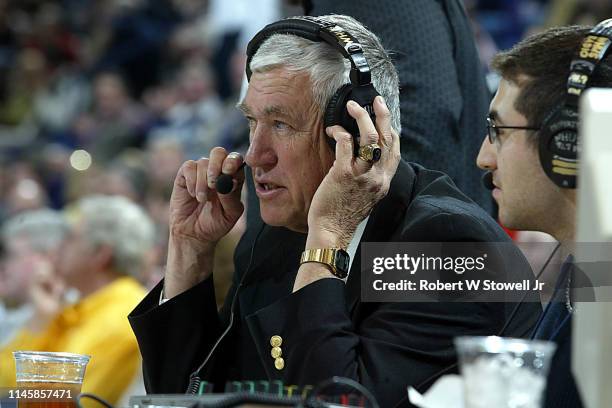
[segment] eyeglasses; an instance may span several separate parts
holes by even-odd
[[[530,130],[534,131],[540,129],[540,127],[516,126],[499,126],[494,123],[492,118],[489,114],[486,119],[487,123],[487,129],[489,142],[494,145],[499,139],[499,134],[498,129],[509,129],[526,130]]]

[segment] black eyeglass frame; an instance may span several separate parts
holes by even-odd
[[[523,130],[527,130],[536,131],[541,129],[541,127],[523,126],[501,126],[497,125],[493,122],[493,118],[489,115],[486,117],[487,125],[487,131],[488,139],[490,144],[494,145],[498,138],[498,134],[497,129],[508,129]]]

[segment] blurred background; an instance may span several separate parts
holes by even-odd
[[[247,41],[263,26],[284,16],[304,14],[298,0],[0,0],[0,227],[2,234],[0,257],[0,351],[36,314],[64,324],[63,306],[78,303],[80,294],[61,289],[63,276],[56,273],[57,265],[74,255],[79,228],[63,224],[56,215],[70,213],[75,203],[90,196],[117,195],[142,208],[153,224],[152,245],[143,244],[137,254],[140,267],[130,273],[144,291],[133,291],[133,304],[126,305],[124,315],[163,275],[168,234],[168,204],[175,175],[183,161],[204,156],[214,146],[222,146],[231,151],[247,151],[248,125],[235,106],[242,87]],[[611,0],[464,0],[480,53],[480,59],[491,93],[497,88],[497,78],[488,71],[488,63],[497,50],[508,48],[527,35],[552,25],[591,24],[612,16]],[[81,251],[82,292],[88,294],[115,281],[113,265],[92,252],[89,258]],[[245,225],[243,220],[219,246],[215,269],[217,294],[224,294],[233,275],[232,253]],[[100,284],[94,288],[86,279],[91,265],[98,265]],[[105,243],[113,254],[126,245],[120,238]],[[127,321],[122,329],[134,343]],[[101,220],[111,231],[121,228]],[[134,379],[135,389],[141,389],[141,378]],[[97,216],[95,211],[88,216],[92,222]],[[131,394],[123,388],[116,392]]]
[[[283,16],[303,14],[300,1],[278,0],[54,0],[0,0],[0,224],[22,212],[37,209],[63,210],[69,203],[93,194],[122,195],[143,207],[156,224],[156,242],[148,266],[139,278],[146,287],[151,287],[162,277],[166,254],[168,203],[175,174],[184,160],[199,158],[217,144],[231,150],[246,151],[247,125],[235,107],[242,85],[247,42],[262,26]],[[465,0],[464,4],[472,21],[482,64],[492,93],[497,87],[497,78],[488,72],[488,63],[497,50],[510,47],[524,36],[548,26],[575,23],[594,23],[612,15],[612,3],[608,0]],[[240,223],[218,256],[220,266],[228,277],[232,272],[231,254],[244,226]],[[6,297],[11,286],[4,267],[0,267],[0,299]]]
[[[175,173],[184,159],[199,158],[216,145],[239,151],[246,149],[245,124],[235,107],[242,82],[245,44],[262,25],[286,15],[301,14],[301,7],[279,0],[238,1],[202,0],[0,0],[0,222],[25,210],[42,208],[61,209],[71,202],[89,194],[120,194],[143,206],[156,223],[157,250],[150,268],[142,278],[149,287],[159,279],[167,235],[167,205]],[[496,50],[509,47],[528,33],[552,25],[575,23],[593,23],[612,15],[612,3],[607,0],[464,0],[472,21],[484,69]],[[488,76],[490,89],[496,89],[496,77]]]

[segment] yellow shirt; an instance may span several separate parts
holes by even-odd
[[[112,404],[116,403],[130,384],[140,366],[140,355],[137,343],[126,317],[145,295],[145,290],[137,281],[130,277],[122,277],[62,311],[42,333],[34,333],[23,330],[9,343],[0,350],[0,387],[11,387],[15,385],[15,368],[12,351],[20,350],[68,352],[91,355],[91,359],[86,369],[82,391],[96,394]]]

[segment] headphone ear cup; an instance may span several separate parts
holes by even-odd
[[[353,87],[352,83],[347,83],[339,88],[330,99],[327,105],[324,117],[324,125],[326,128],[330,126],[337,125],[344,126],[343,122],[343,118],[346,114],[346,104],[352,91]]]
[[[371,83],[366,85],[358,86],[349,83],[344,85],[331,97],[326,109],[324,120],[324,126],[340,125],[349,132],[353,136],[354,140],[355,156],[359,148],[358,141],[359,129],[356,120],[350,116],[347,110],[346,105],[349,100],[353,100],[368,111],[373,122],[375,123],[375,119],[373,105],[374,100],[379,94]],[[335,149],[335,140],[331,139],[330,143]]]
[[[544,171],[551,180],[558,186],[564,188],[576,188],[576,183],[578,167],[578,155],[579,151],[578,138],[578,114],[575,109],[567,106],[560,106],[551,112],[544,121],[540,131],[538,149],[540,162]]]
[[[346,126],[346,120],[344,116],[348,115],[346,108],[346,104],[352,91],[353,85],[349,83],[340,87],[332,96],[327,104],[324,116],[324,128],[326,128],[335,125],[341,125],[350,132],[350,131]],[[335,152],[335,140],[331,137],[327,137],[328,144]]]

